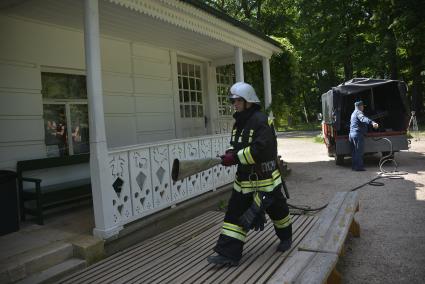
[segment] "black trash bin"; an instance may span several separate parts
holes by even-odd
[[[0,235],[3,235],[14,232],[19,230],[18,200],[17,188],[16,181],[16,173],[12,171],[0,170],[0,229]]]

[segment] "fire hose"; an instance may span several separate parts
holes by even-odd
[[[375,186],[382,186],[386,185],[382,182],[378,182],[377,180],[382,179],[404,179],[403,175],[407,175],[409,172],[402,171],[398,171],[398,165],[395,159],[393,152],[393,146],[391,140],[387,138],[383,137],[381,138],[374,139],[374,141],[384,140],[388,142],[390,147],[389,154],[383,155],[379,161],[378,166],[380,171],[375,177],[368,181],[364,183],[349,190],[350,192],[355,191],[368,185]],[[288,206],[293,209],[301,210],[301,213],[291,212],[293,214],[304,214],[307,212],[317,212],[327,207],[329,203],[327,203],[322,206],[315,208],[313,208],[306,206],[295,205],[288,203]],[[393,165],[392,171],[388,171],[384,169],[384,165],[391,162]]]

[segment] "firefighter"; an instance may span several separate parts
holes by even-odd
[[[260,102],[252,86],[243,82],[237,82],[230,89],[230,99],[235,110],[234,116],[235,120],[231,135],[230,147],[222,157],[222,165],[227,166],[237,165],[237,170],[231,197],[228,203],[227,211],[225,215],[221,233],[214,249],[217,254],[207,258],[208,263],[232,266],[237,266],[242,256],[243,246],[249,229],[263,230],[266,221],[264,213],[268,214],[274,225],[275,232],[280,240],[277,250],[282,252],[288,250],[292,244],[292,224],[286,199],[281,190],[281,176],[276,163],[277,151],[277,141],[272,122],[265,114],[260,111]]]
[[[363,164],[364,140],[364,136],[367,132],[368,128],[368,125],[372,125],[372,127],[376,129],[380,126],[377,123],[371,120],[363,114],[364,108],[364,104],[361,100],[355,102],[355,109],[351,115],[350,126],[349,140],[351,144],[352,148],[352,170],[357,171],[365,171]]]

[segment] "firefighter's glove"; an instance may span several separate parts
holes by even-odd
[[[273,203],[273,197],[270,193],[260,192],[255,192],[253,196],[253,202],[251,206],[246,210],[240,218],[240,223],[244,230],[248,231],[251,229],[260,230],[264,229],[264,225],[266,222],[265,214],[265,210]]]
[[[223,166],[229,166],[236,165],[238,160],[234,152],[232,151],[227,151],[224,155],[220,156],[221,160],[222,160],[221,163]]]
[[[254,222],[256,219],[261,213],[262,209],[259,207],[254,203],[242,214],[242,215],[239,220],[240,224],[246,232],[253,228]]]
[[[253,229],[256,231],[262,231],[264,230],[264,226],[267,222],[266,218],[265,213],[264,211],[261,211],[256,217],[254,220],[252,228]]]

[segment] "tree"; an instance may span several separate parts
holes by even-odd
[[[412,107],[417,113],[418,117],[424,119],[425,69],[425,1],[407,0],[342,0],[338,2],[331,0],[203,0],[208,4],[276,39],[282,44],[282,54],[273,56],[271,61],[273,98],[273,111],[284,121],[290,116],[301,119],[304,107],[310,116],[320,111],[320,98],[322,93],[339,84],[354,77],[369,77],[405,80],[408,84]],[[262,90],[262,82],[256,82],[261,71],[261,64],[253,63],[246,66],[247,77]]]

